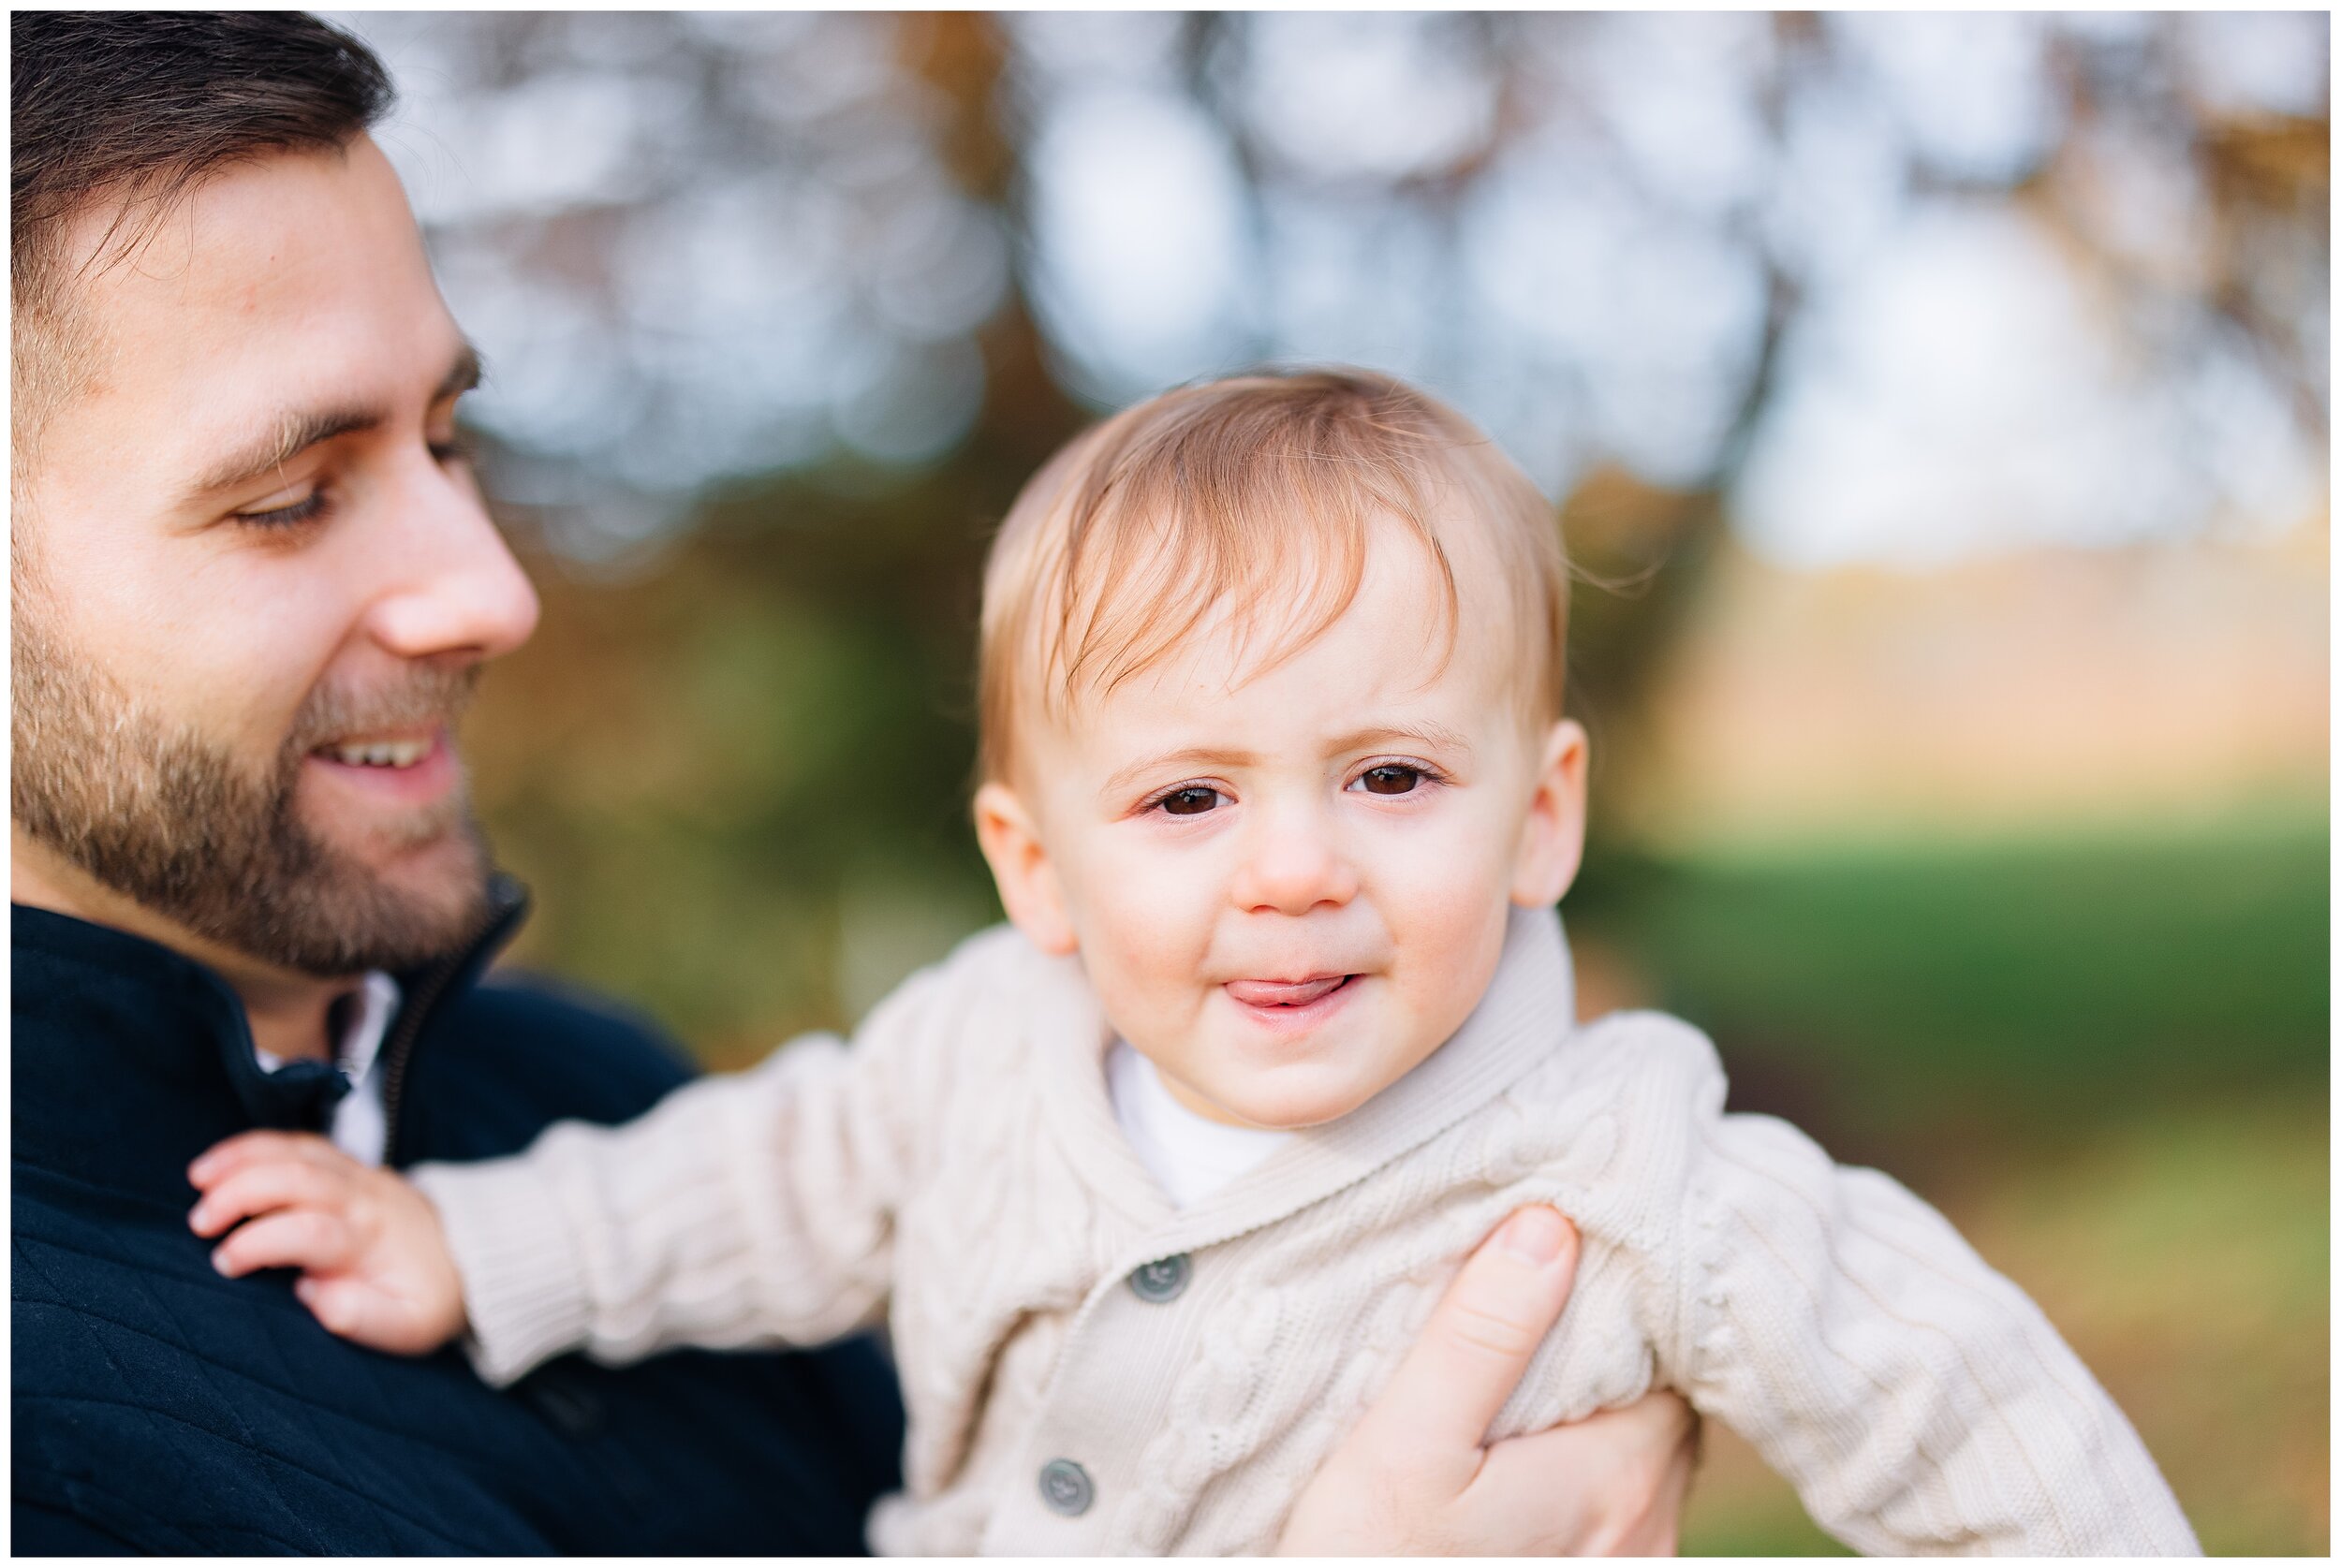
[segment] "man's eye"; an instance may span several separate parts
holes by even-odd
[[[1172,791],[1156,802],[1158,807],[1169,813],[1184,815],[1200,814],[1213,810],[1223,799],[1218,791],[1205,786],[1186,786]]]
[[[238,522],[264,529],[285,529],[296,527],[320,518],[330,506],[323,488],[311,491],[300,499],[282,506],[235,513],[231,516]]]
[[[1367,770],[1358,781],[1367,792],[1384,795],[1402,795],[1416,789],[1423,776],[1421,769],[1400,765],[1381,765]]]

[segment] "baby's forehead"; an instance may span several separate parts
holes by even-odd
[[[1220,718],[1274,725],[1279,714],[1321,730],[1370,716],[1462,729],[1484,711],[1510,710],[1533,683],[1537,667],[1492,550],[1447,542],[1463,529],[1426,538],[1386,518],[1370,526],[1354,581],[1336,602],[1267,579],[1198,608],[1146,663],[1103,678],[1067,682],[1053,718],[1068,731],[1157,723],[1207,730]]]
[[[1435,682],[1458,663],[1517,694],[1523,711],[1558,710],[1568,578],[1553,508],[1524,476],[1466,421],[1420,392],[1362,372],[1236,378],[1165,395],[1106,422],[1068,446],[1027,485],[1000,532],[986,573],[982,681],[985,768],[1004,766],[1021,725],[1066,719],[1167,667],[1201,691],[1245,691],[1331,637],[1348,652],[1339,676],[1388,669],[1398,685]]]

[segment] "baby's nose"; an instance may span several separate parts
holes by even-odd
[[[1273,912],[1300,916],[1322,905],[1343,905],[1357,895],[1359,882],[1349,862],[1326,837],[1299,827],[1283,826],[1265,828],[1241,867],[1230,892],[1238,906],[1249,912]]]

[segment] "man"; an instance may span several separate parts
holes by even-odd
[[[304,16],[49,14],[13,18],[13,220],[14,1541],[16,1551],[832,1552],[856,1550],[868,1502],[895,1484],[900,1410],[884,1364],[866,1342],[798,1355],[674,1356],[623,1372],[567,1357],[497,1394],[451,1353],[411,1361],[369,1355],[318,1330],[279,1274],[223,1280],[187,1224],[186,1164],[216,1139],[256,1125],[320,1130],[362,1158],[391,1164],[508,1152],[557,1117],[629,1118],[687,1075],[676,1055],[611,1011],[480,975],[523,916],[521,890],[491,872],[452,745],[455,722],[483,664],[530,635],[537,601],[483,510],[456,435],[455,407],[479,368],[438,297],[399,183],[365,131],[390,96],[379,65],[355,41]],[[1484,1451],[1478,1440],[1568,1294],[1573,1238],[1548,1210],[1527,1210],[1469,1265],[1389,1392],[1303,1501],[1287,1545],[1302,1549],[1519,1549],[1668,1545],[1687,1467],[1687,1420],[1671,1399]]]

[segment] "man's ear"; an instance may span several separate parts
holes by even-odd
[[[1510,901],[1524,907],[1547,907],[1557,902],[1573,881],[1582,861],[1585,819],[1588,740],[1582,726],[1572,720],[1557,722],[1546,736],[1514,865]]]
[[[1011,921],[1044,952],[1062,955],[1075,951],[1075,937],[1057,876],[1028,810],[1019,797],[1005,784],[992,781],[981,785],[975,796],[973,811],[979,845],[993,873],[1003,904]]]

